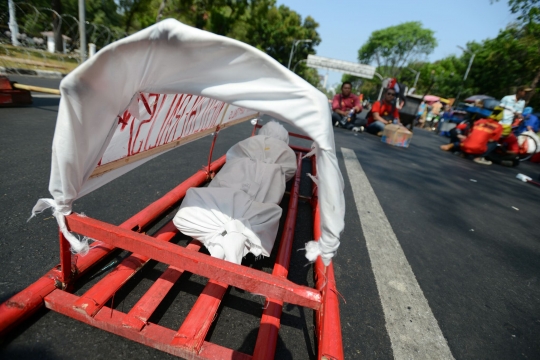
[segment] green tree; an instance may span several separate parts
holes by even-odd
[[[515,24],[501,31],[496,38],[486,40],[481,43],[472,42],[467,44],[467,48],[476,55],[469,77],[465,85],[465,94],[480,93],[485,93],[499,98],[503,96],[514,92],[516,87],[520,85],[530,83],[532,88],[536,87],[539,78],[540,64],[540,25],[531,25],[520,26]],[[465,53],[462,58],[464,62],[468,61],[470,54]]]
[[[374,63],[383,76],[390,77],[398,77],[406,64],[415,61],[432,53],[437,45],[437,41],[432,30],[423,28],[421,22],[408,22],[398,25],[375,31],[371,35],[367,42],[358,50],[358,58],[361,63]]]
[[[530,22],[540,22],[540,0],[508,0],[508,4],[510,7],[511,12],[515,14],[519,14],[518,19],[523,20]]]
[[[239,39],[263,51],[285,66],[287,65],[292,47],[295,40],[304,39],[308,39],[312,42],[302,42],[297,45],[291,67],[301,60],[306,59],[308,54],[315,54],[314,47],[320,43],[321,39],[316,30],[319,25],[314,19],[309,16],[302,21],[302,17],[298,13],[283,5],[276,7],[274,0],[252,1],[249,18],[247,21],[245,35]]]
[[[407,65],[410,69],[421,71],[415,92],[417,94],[424,94],[427,90],[433,79],[434,83],[430,91],[431,94],[446,98],[452,98],[456,96],[460,87],[466,66],[466,62],[453,55],[431,63],[427,62],[418,62]],[[414,82],[415,73],[407,71],[403,71],[400,80],[411,87]]]
[[[298,13],[283,5],[276,7],[276,0],[171,0],[162,10],[163,16],[172,17],[192,26],[242,41],[251,45],[266,53],[285,66],[287,65],[290,53],[294,40],[301,39],[311,39],[311,43],[300,42],[295,49],[291,67],[295,66],[300,60],[306,59],[308,54],[315,54],[314,47],[320,43],[321,39],[316,30],[320,25],[311,17],[302,18]],[[296,68],[296,73],[315,86],[319,84],[319,78],[316,70],[308,68],[300,62]]]

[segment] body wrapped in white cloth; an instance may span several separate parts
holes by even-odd
[[[227,162],[209,185],[211,187],[224,187],[241,190],[248,194],[252,199],[259,202],[279,204],[285,191],[286,183],[295,174],[297,166],[295,153],[288,145],[288,131],[280,124],[273,121],[264,125],[259,131],[259,135],[248,138],[232,146],[227,153]]]
[[[250,252],[257,256],[261,255],[266,256],[270,255],[278,230],[282,209],[276,204],[267,204],[253,201],[247,194],[242,191],[228,188],[195,188],[189,189],[178,212],[172,221],[181,232],[202,242],[209,251],[212,256],[240,264],[243,256]]]
[[[290,180],[294,175],[296,171],[296,157],[294,151],[283,141],[279,139],[265,135],[257,135],[239,142],[230,148],[227,153],[227,162],[239,158],[248,158],[261,161],[265,163],[280,165],[286,181]]]
[[[296,172],[295,154],[288,145],[288,133],[283,126],[274,121],[263,126],[259,133],[264,135],[253,136],[234,145],[227,153],[227,162],[206,189],[189,189],[180,209],[174,219],[174,223],[181,232],[202,242],[209,251],[212,256],[240,264],[243,256],[250,252],[257,256],[270,256],[278,228],[281,211],[279,206],[285,190],[286,174]]]
[[[279,204],[284,194],[286,185],[285,177],[279,164],[268,164],[261,161],[248,158],[237,158],[227,162],[209,185],[209,187],[215,187],[235,189],[242,191],[249,195],[251,199],[257,202]]]

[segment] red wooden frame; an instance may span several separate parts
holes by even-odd
[[[0,335],[30,315],[44,304],[48,308],[91,325],[177,356],[194,359],[274,359],[283,304],[287,302],[316,310],[316,330],[319,359],[343,359],[343,353],[338,302],[332,263],[326,268],[319,258],[314,267],[316,289],[295,284],[287,279],[297,215],[302,162],[302,156],[311,149],[291,146],[297,151],[298,169],[293,181],[287,214],[275,265],[272,274],[217,259],[198,252],[202,245],[194,240],[185,247],[169,243],[178,232],[171,220],[153,236],[139,233],[179,203],[190,187],[201,185],[225,163],[224,156],[194,175],[167,194],[118,227],[113,225],[74,213],[65,218],[70,230],[97,240],[93,245],[89,254],[80,258],[73,264],[67,240],[60,234],[60,264],[36,282],[0,306]],[[253,356],[245,354],[205,341],[206,336],[229,286],[234,286],[267,297]],[[150,317],[185,270],[209,278],[208,282],[180,328],[176,331],[149,322]],[[118,290],[151,259],[168,264],[168,268],[127,314],[104,306]],[[111,272],[81,296],[71,295],[69,291],[71,282],[116,248],[124,249],[133,252]],[[314,238],[320,238],[320,220],[316,187],[314,183],[312,195]],[[316,161],[312,157],[312,173],[316,175]],[[290,133],[292,137],[307,138],[303,135]]]

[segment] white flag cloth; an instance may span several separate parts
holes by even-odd
[[[248,158],[271,164],[279,164],[287,182],[296,174],[297,164],[296,157],[294,151],[283,141],[264,135],[257,135],[241,141],[231,147],[227,152],[226,156],[228,161],[234,160],[240,158]]]
[[[88,181],[103,155],[118,125],[118,118],[141,93],[174,94],[192,94],[222,101],[233,105],[267,114],[297,127],[314,140],[317,157],[322,234],[315,251],[308,253],[310,259],[320,254],[327,265],[338,248],[340,234],[344,226],[344,209],[343,180],[338,165],[327,97],[322,93],[264,53],[244,43],[190,27],[172,19],[168,19],[107,46],[66,76],[60,84],[61,97],[52,150],[52,162],[49,188],[54,200],[51,204],[59,218],[70,212],[74,200],[119,176],[122,172],[104,174],[95,181]],[[137,166],[140,162],[124,167],[126,171]]]
[[[274,244],[279,225],[282,209],[277,204],[266,204],[254,201],[247,194],[240,190],[235,190],[228,188],[193,188],[188,190],[180,208],[173,220],[174,224],[181,232],[202,242],[209,251],[212,256],[224,259],[235,263],[240,264],[243,256],[250,252],[257,256],[269,256]]]
[[[248,158],[237,158],[227,162],[217,174],[209,185],[209,187],[221,187],[234,189],[243,191],[250,196],[250,198],[258,202],[278,204],[280,203],[284,194],[286,186],[285,176],[282,171],[282,167],[278,164],[268,164],[261,161]]]

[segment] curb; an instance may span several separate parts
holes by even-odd
[[[53,78],[60,79],[68,75],[57,71],[37,70],[33,70],[16,68],[12,68],[0,67],[0,73],[10,74],[35,76],[49,78]]]

